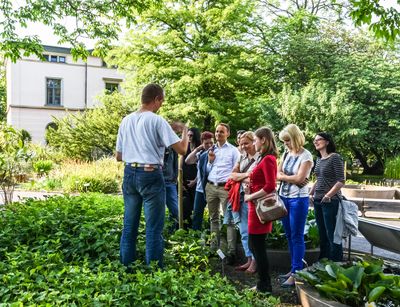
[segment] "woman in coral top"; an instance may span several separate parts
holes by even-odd
[[[250,249],[254,256],[257,263],[258,279],[257,285],[254,289],[260,292],[272,292],[271,281],[269,271],[269,265],[266,250],[266,246],[265,242],[267,233],[271,232],[273,223],[269,222],[262,225],[256,213],[256,199],[263,197],[275,197],[275,193],[277,172],[277,160],[278,152],[272,130],[266,127],[261,127],[255,133],[255,146],[260,155],[256,166],[250,174],[250,182],[248,192],[245,196],[245,201],[248,201],[248,222],[249,244]]]

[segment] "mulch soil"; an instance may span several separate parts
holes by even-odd
[[[236,263],[231,266],[226,264],[222,265],[221,259],[216,257],[210,258],[210,263],[212,267],[214,272],[217,272],[226,277],[239,289],[251,288],[255,286],[257,281],[257,274],[249,274],[242,271],[235,271],[235,266],[239,265],[245,262],[245,259],[238,259]],[[286,274],[288,272],[281,272],[275,271],[271,267],[271,278],[273,290],[272,295],[281,299],[282,306],[301,306],[298,300],[296,291],[295,287],[287,288],[281,288],[281,280],[277,277],[282,274]]]

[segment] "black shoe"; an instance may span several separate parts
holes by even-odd
[[[226,264],[229,265],[234,265],[235,263],[235,256],[233,255],[228,255],[226,258]]]

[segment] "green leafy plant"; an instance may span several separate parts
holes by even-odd
[[[317,289],[319,293],[326,297],[351,306],[363,306],[367,302],[388,303],[384,306],[398,306],[400,303],[400,276],[396,275],[383,273],[383,262],[381,259],[365,258],[350,264],[345,264],[341,265],[331,261],[322,261],[314,265],[309,269],[302,270],[296,274]]]
[[[99,194],[86,193],[76,197],[66,196],[52,197],[44,201],[30,199],[23,203],[11,204],[0,211],[0,302],[7,305],[76,305],[85,306],[92,305],[111,306],[184,306],[188,305],[201,306],[275,306],[280,303],[278,298],[263,296],[248,290],[240,291],[225,278],[210,271],[208,264],[208,248],[204,246],[199,233],[180,231],[166,238],[165,261],[165,268],[159,271],[156,267],[148,268],[139,259],[128,269],[119,263],[119,242],[122,229],[123,211],[122,197]],[[138,258],[143,260],[145,244],[144,218],[142,217],[139,229],[137,249]]]
[[[395,158],[387,160],[385,164],[385,170],[384,175],[386,178],[395,179],[400,179],[400,156],[395,157]]]
[[[53,168],[53,162],[50,160],[40,160],[33,162],[33,165],[32,165],[35,172],[38,176],[42,176],[50,174],[49,173]]]
[[[18,181],[18,177],[25,173],[29,167],[29,162],[33,155],[24,141],[23,133],[5,124],[0,124],[0,185],[2,192],[2,196],[5,204],[11,203],[15,186]]]

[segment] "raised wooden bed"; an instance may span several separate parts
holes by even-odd
[[[358,198],[387,199],[392,199],[395,197],[396,189],[397,188],[368,185],[345,185],[341,190],[343,194],[347,198]]]
[[[288,250],[279,250],[267,248],[267,254],[269,262],[269,265],[271,269],[280,271],[285,272],[290,270],[291,266],[291,262],[290,255]],[[318,261],[320,251],[319,247],[314,249],[310,249],[306,250],[304,259],[310,267],[314,263]]]

